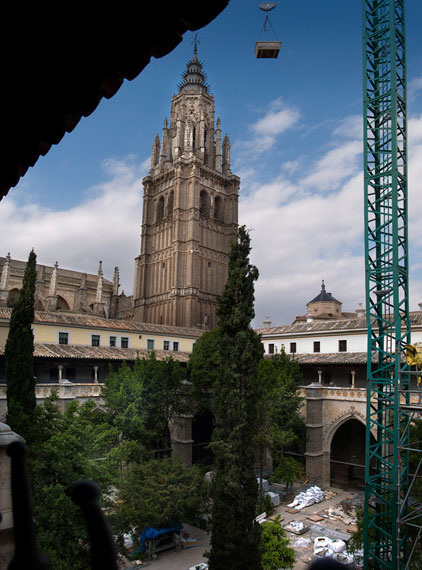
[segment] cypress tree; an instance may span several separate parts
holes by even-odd
[[[218,349],[220,358],[219,373],[213,388],[213,406],[215,418],[212,446],[215,457],[216,470],[212,493],[213,502],[212,513],[211,548],[209,555],[209,570],[261,570],[260,547],[260,527],[255,523],[257,499],[257,483],[254,471],[255,457],[253,442],[257,429],[257,404],[259,391],[256,379],[258,364],[263,354],[263,347],[260,338],[253,330],[250,323],[254,315],[254,282],[258,277],[258,269],[249,263],[250,239],[246,229],[243,225],[239,228],[237,243],[233,244],[230,256],[227,282],[219,301]]]
[[[33,356],[33,338],[32,325],[34,318],[34,299],[36,275],[36,254],[31,250],[25,270],[22,287],[17,301],[14,306],[11,317],[8,337],[5,348],[5,360],[7,391],[7,423],[18,433],[27,439],[30,432],[31,423],[36,404]]]

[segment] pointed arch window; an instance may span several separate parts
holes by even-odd
[[[214,205],[214,218],[219,221],[223,221],[224,214],[223,207],[223,202],[222,197],[218,196],[215,198]]]
[[[174,191],[172,191],[169,193],[168,200],[167,210],[167,214],[169,217],[172,213],[174,205]]]
[[[158,201],[157,206],[156,217],[156,221],[159,222],[163,219],[164,215],[164,198],[165,197],[161,196]]]
[[[200,193],[200,214],[203,216],[209,216],[210,214],[210,198],[208,194],[204,189]]]

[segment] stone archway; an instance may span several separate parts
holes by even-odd
[[[332,435],[330,447],[330,485],[342,487],[354,487],[352,486],[363,487],[365,478],[365,448],[366,428],[364,423],[358,419],[353,417],[349,417],[337,427],[336,431]]]

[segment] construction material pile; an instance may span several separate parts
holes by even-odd
[[[291,503],[287,505],[290,508],[295,508],[296,510],[300,510],[306,507],[322,501],[325,499],[325,495],[319,486],[314,486],[309,488],[306,492],[302,492],[296,495],[294,499]]]

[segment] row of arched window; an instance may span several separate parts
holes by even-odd
[[[207,191],[203,190],[200,193],[200,201],[199,208],[201,216],[214,218],[219,221],[224,221],[224,208],[223,199],[219,196],[215,196],[213,204],[211,207],[211,199],[210,195]],[[160,222],[166,217],[170,216],[174,206],[174,191],[171,191],[168,196],[167,203],[166,205],[164,196],[161,196],[156,203],[156,217],[155,215],[156,222]]]
[[[13,308],[19,296],[20,290],[16,288],[13,289],[8,292],[7,307]],[[69,311],[70,309],[69,305],[65,299],[59,295],[57,295],[57,307],[56,305],[57,310],[62,310]],[[45,310],[44,301],[38,297],[35,297],[34,304],[34,309],[37,310],[41,310],[41,311]]]
[[[161,196],[158,201],[156,207],[156,222],[159,222],[171,214],[174,204],[174,191],[171,191],[168,195],[167,206],[166,208],[164,196]]]
[[[207,217],[211,217],[219,221],[224,221],[224,210],[223,201],[220,196],[215,196],[214,201],[213,208],[211,208],[211,202],[210,195],[204,189],[200,193],[200,215]]]

